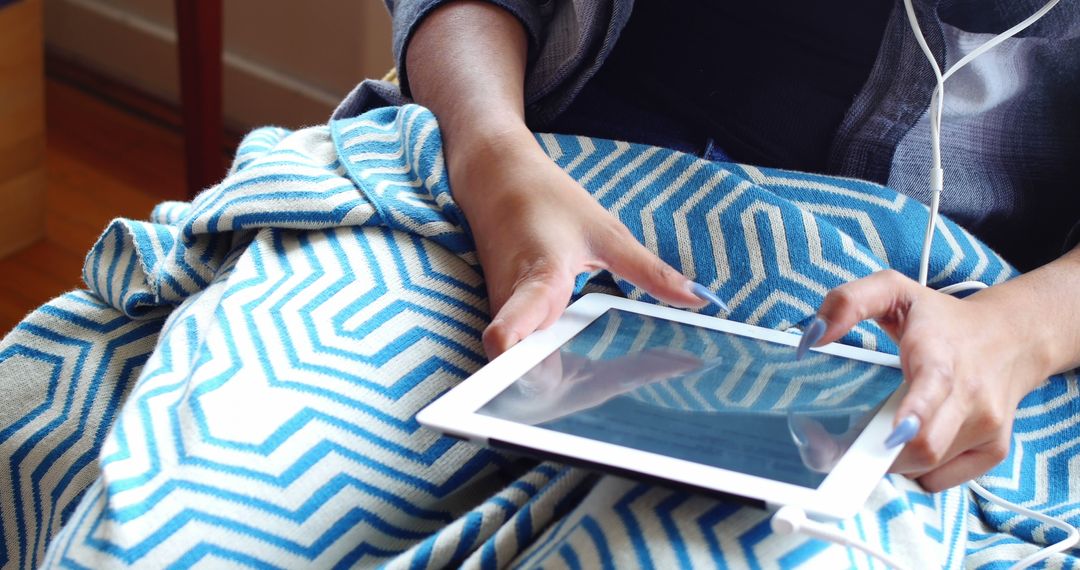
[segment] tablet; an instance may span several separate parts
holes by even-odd
[[[841,520],[855,514],[901,450],[884,446],[904,386],[897,356],[836,344],[813,349],[801,360],[794,359],[800,336],[608,295],[590,294],[573,303],[553,326],[529,336],[422,410],[416,418],[424,426],[485,445],[729,497],[770,509],[792,504],[816,519]]]

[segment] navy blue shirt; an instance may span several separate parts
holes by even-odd
[[[768,2],[723,2],[707,0],[637,0],[628,22],[609,57],[564,114],[549,129],[670,147],[712,158],[807,171],[826,172],[831,141],[854,98],[870,75],[894,1],[890,0],[837,0],[821,3],[792,0]]]
[[[636,0],[628,21],[607,59],[563,114],[544,130],[630,141],[668,147],[711,159],[820,173],[862,177],[894,187],[926,203],[929,173],[893,180],[842,170],[844,161],[836,161],[838,134],[874,69],[879,52],[897,2],[893,0],[833,0],[821,3],[792,0],[745,2],[710,0]],[[1080,192],[1058,183],[1069,164],[1051,159],[1049,154],[1037,169],[1032,163],[1011,164],[1007,176],[1035,180],[1012,186],[974,176],[981,167],[946,156],[946,168],[953,176],[942,199],[942,210],[1024,271],[1046,263],[1080,240],[1080,225],[1076,223]],[[1033,153],[1045,146],[1041,139],[1015,131],[1025,124],[1010,123],[1004,144],[1025,146]],[[948,143],[994,156],[1002,151],[985,136],[960,142],[952,132]],[[894,147],[871,144],[869,162],[891,165]],[[1027,111],[1056,112],[1052,104],[1044,104]],[[1049,91],[1044,97],[1053,102],[1058,93]],[[904,33],[911,33],[903,19]]]

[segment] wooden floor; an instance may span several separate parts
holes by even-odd
[[[164,200],[184,200],[184,168],[181,137],[176,130],[130,113],[56,80],[48,80],[46,88],[47,143],[47,214],[45,239],[0,261],[0,336],[6,333],[32,309],[63,292],[82,287],[81,272],[84,257],[110,220],[117,217],[145,219],[155,204]]]

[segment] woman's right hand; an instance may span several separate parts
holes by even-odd
[[[486,282],[493,319],[482,337],[487,356],[494,358],[535,330],[549,326],[562,314],[570,299],[576,275],[604,268],[639,286],[662,301],[681,307],[702,307],[705,303],[692,293],[690,281],[639,243],[626,227],[545,154],[523,123],[521,127],[495,134],[485,133],[482,143],[462,144],[461,138],[447,162],[454,196],[469,222]]]

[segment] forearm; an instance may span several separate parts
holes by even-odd
[[[1016,336],[1016,341],[1027,343],[1031,348],[1030,357],[1038,362],[1040,368],[1048,375],[1066,371],[1080,366],[1080,246],[1052,262],[1000,285],[986,289],[970,297],[1005,316],[1006,324]]]
[[[445,5],[427,17],[414,34],[407,51],[407,63],[414,100],[432,110],[438,119],[444,142],[444,149],[451,172],[461,176],[468,165],[466,158],[502,150],[509,146],[537,146],[524,122],[524,82],[527,52],[525,32],[520,22],[509,12],[488,3],[463,0]]]

